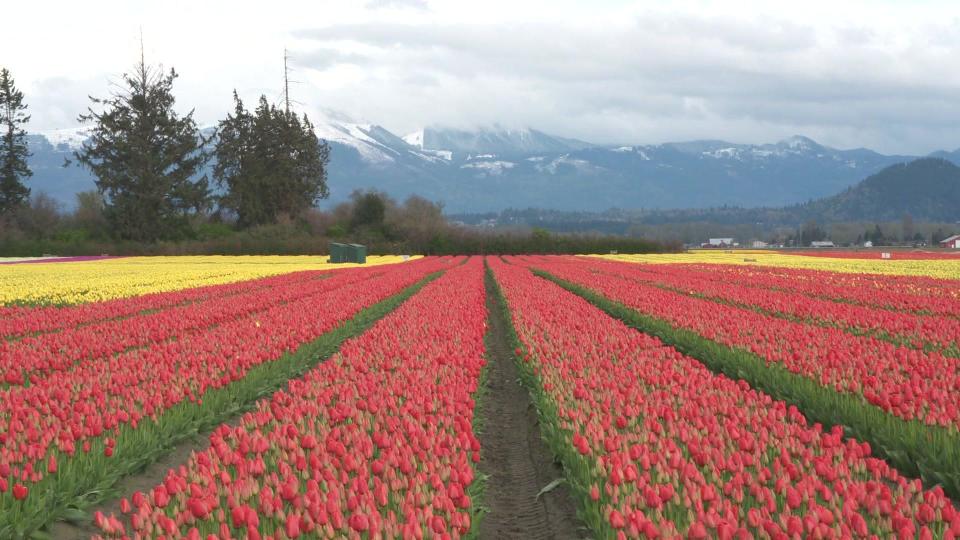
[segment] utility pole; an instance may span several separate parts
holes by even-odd
[[[291,70],[289,67],[289,61],[290,57],[286,48],[284,48],[284,53],[283,62],[284,66],[283,81],[283,103],[286,113],[291,114],[291,105],[301,105],[303,104],[291,98],[290,93],[290,83],[298,84],[302,81],[290,80],[289,75]]]
[[[288,115],[290,111],[289,81],[288,74],[289,73],[288,66],[288,54],[286,48],[284,50],[284,92],[285,110]]]

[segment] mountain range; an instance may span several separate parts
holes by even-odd
[[[908,215],[918,222],[948,224],[953,231],[960,222],[960,168],[953,162],[941,157],[923,157],[909,162],[891,165],[835,195],[788,206],[747,208],[736,206],[676,209],[609,209],[601,212],[581,211],[565,211],[539,208],[511,209],[498,212],[455,214],[450,218],[469,225],[484,225],[540,227],[557,232],[596,232],[610,234],[634,234],[638,229],[663,227],[674,236],[681,236],[687,241],[703,241],[696,234],[708,234],[718,226],[748,226],[738,230],[752,235],[767,234],[783,228],[793,229],[811,220],[821,224],[898,222]]]
[[[401,199],[413,193],[443,203],[448,213],[472,213],[531,207],[579,211],[602,211],[610,208],[655,209],[716,207],[726,205],[769,207],[790,205],[838,193],[890,165],[911,160],[918,156],[886,155],[866,149],[838,150],[799,135],[771,144],[739,144],[710,140],[644,145],[602,145],[556,136],[533,129],[508,129],[497,126],[469,131],[429,127],[401,137],[376,124],[355,122],[337,113],[311,114],[318,135],[332,145],[329,170],[330,204],[345,200],[354,189],[374,188]],[[68,206],[73,205],[74,193],[95,187],[89,173],[75,165],[64,167],[64,161],[86,138],[88,128],[71,128],[30,134],[27,139],[33,154],[30,164],[34,172],[30,188],[50,194]],[[939,152],[934,155],[960,163],[960,150]]]

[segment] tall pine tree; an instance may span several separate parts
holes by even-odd
[[[27,105],[23,103],[23,93],[16,88],[14,80],[8,69],[4,68],[0,71],[0,216],[5,216],[25,203],[30,195],[30,190],[23,182],[33,175],[26,160],[31,155],[28,149],[24,126],[31,118],[26,113]]]
[[[181,238],[189,233],[189,216],[208,207],[209,191],[206,175],[197,178],[207,158],[203,148],[205,143],[193,119],[193,111],[181,118],[174,110],[173,82],[177,76],[173,68],[167,74],[147,66],[142,58],[133,73],[123,75],[123,90],[106,99],[91,98],[93,104],[103,109],[100,113],[91,108],[79,120],[95,123],[91,137],[75,155],[80,164],[90,169],[97,178],[96,185],[105,198],[105,213],[115,237],[139,241],[152,241]]]
[[[316,137],[313,126],[306,115],[301,118],[294,113],[279,109],[269,104],[264,96],[260,98],[258,106],[253,113],[248,112],[234,91],[234,112],[219,123],[218,138],[215,150],[216,162],[213,174],[218,183],[227,189],[220,205],[237,213],[239,225],[243,227],[255,225],[274,223],[281,214],[296,216],[314,205],[318,200],[329,196],[326,167],[329,159],[329,146]]]

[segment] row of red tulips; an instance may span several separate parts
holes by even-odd
[[[671,289],[678,292],[754,309],[800,321],[843,329],[859,334],[868,334],[916,348],[947,350],[953,357],[959,354],[957,339],[960,334],[960,318],[934,315],[925,316],[821,299],[797,293],[759,287],[756,281],[748,285],[716,280],[714,275],[680,265],[665,269],[655,265],[630,265],[602,262],[590,266],[600,271]]]
[[[128,317],[143,313],[202,301],[209,298],[218,298],[253,291],[285,282],[295,276],[306,280],[322,274],[335,274],[342,270],[311,271],[280,275],[245,281],[183,289],[173,291],[121,298],[107,301],[63,306],[0,306],[0,338],[9,340],[29,335],[56,331],[113,319]]]
[[[362,280],[375,278],[385,272],[383,268],[376,267],[352,272],[323,273],[315,272],[291,274],[276,278],[269,278],[269,282],[261,284],[248,283],[243,291],[199,298],[194,302],[176,305],[147,313],[101,321],[53,332],[44,333],[14,341],[0,341],[0,380],[8,384],[23,384],[29,379],[33,384],[50,372],[67,369],[82,360],[96,359],[152,344],[155,348],[169,339],[180,339],[195,332],[203,331],[218,325],[257,315],[273,306],[294,301],[309,301],[316,296]]]
[[[674,265],[663,265],[662,271],[670,272],[678,267],[703,273],[706,278],[725,283],[780,290],[838,302],[843,302],[870,307],[923,314],[960,317],[960,298],[957,294],[958,281],[924,277],[845,273],[772,267],[725,265],[720,264]]]
[[[518,338],[518,352],[535,392],[544,429],[562,460],[575,492],[582,498],[585,518],[598,537],[777,538],[850,538],[854,537],[953,538],[960,533],[960,514],[940,489],[924,490],[918,481],[907,480],[881,460],[871,457],[869,444],[843,438],[839,429],[825,431],[817,424],[809,425],[798,410],[709,370],[652,337],[634,331],[573,294],[531,274],[529,269],[489,260],[509,307]]]
[[[711,275],[717,280],[738,279],[746,278],[746,284],[753,283],[759,286],[782,288],[789,290],[798,289],[812,295],[833,296],[840,300],[847,301],[888,299],[886,295],[891,294],[890,300],[896,303],[898,299],[913,297],[913,301],[929,298],[941,298],[953,301],[953,314],[960,315],[960,296],[957,292],[960,280],[925,276],[842,272],[755,264],[681,263],[649,264],[667,271],[680,267],[699,270]],[[576,256],[566,258],[596,262],[605,260],[614,264],[619,261],[601,258]],[[523,256],[528,260],[541,259],[545,256]],[[922,304],[917,304],[917,310],[924,311]],[[750,254],[744,254],[744,258],[750,259]],[[904,307],[890,306],[899,309]]]
[[[327,292],[290,301],[249,317],[236,320],[168,342],[77,365],[67,370],[53,372],[35,383],[0,390],[0,534],[5,524],[21,525],[25,529],[49,519],[45,514],[62,503],[63,492],[82,492],[81,486],[110,466],[116,448],[131,448],[130,455],[121,454],[122,461],[133,463],[168,442],[170,435],[182,437],[190,433],[166,434],[166,427],[175,425],[190,429],[211,419],[205,399],[214,393],[221,397],[220,407],[239,406],[217,392],[249,381],[255,371],[259,382],[270,380],[271,365],[338,328],[366,308],[391,297],[430,274],[450,267],[454,259],[426,259],[385,268],[385,273],[375,279],[363,280]],[[297,362],[309,363],[310,358],[296,358]],[[230,410],[218,410],[217,414],[229,414]]]
[[[126,516],[95,516],[100,527],[107,536],[131,534],[137,537],[201,538],[211,534],[218,538],[459,538],[472,529],[478,506],[469,495],[475,488],[474,464],[479,458],[479,443],[473,431],[474,398],[484,364],[485,310],[482,261],[476,259],[448,271],[363,334],[343,344],[339,353],[268,399],[262,401],[235,426],[222,426],[213,432],[210,449],[193,455],[187,464],[168,472],[164,481],[146,493],[135,493],[120,505]]]
[[[597,267],[585,261],[572,264],[558,260],[553,262],[536,263],[536,267],[564,280],[586,287],[642,313],[667,322],[674,327],[688,330],[720,344],[749,351],[770,363],[782,366],[791,372],[810,378],[835,391],[861,396],[872,404],[901,418],[956,429],[960,428],[960,405],[956,398],[960,389],[960,359],[898,346],[878,339],[856,336],[834,328],[823,328],[772,317],[758,312],[691,297],[606,272],[597,272],[598,268],[611,269],[606,262]],[[623,274],[630,275],[633,271],[624,263]]]

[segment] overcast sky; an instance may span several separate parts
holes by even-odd
[[[308,111],[331,110],[381,125],[401,135],[426,125],[468,128],[498,123],[509,127],[529,127],[594,142],[643,144],[706,138],[745,142],[770,142],[800,133],[842,149],[863,146],[889,153],[919,153],[960,147],[960,2],[932,0],[677,1],[565,0],[352,0],[295,2],[115,1],[52,2],[37,0],[7,4],[3,13],[13,21],[0,32],[0,65],[10,68],[30,104],[35,131],[72,126],[92,95],[103,96],[139,56],[139,33],[142,26],[148,62],[175,67],[180,75],[175,87],[179,110],[194,108],[198,122],[213,123],[229,109],[232,88],[251,102],[261,93],[278,100],[282,87],[282,54],[285,46],[292,56],[294,98]]]

